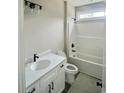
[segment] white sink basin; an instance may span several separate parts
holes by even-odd
[[[38,70],[42,70],[46,68],[50,65],[51,62],[49,60],[45,59],[46,60],[40,60],[36,62],[32,63],[31,68],[31,70],[35,70],[34,71]]]

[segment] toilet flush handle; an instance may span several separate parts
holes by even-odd
[[[62,68],[64,66],[63,63],[60,67]]]

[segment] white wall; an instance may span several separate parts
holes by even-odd
[[[64,48],[64,4],[63,0],[31,0],[34,1],[36,3],[40,4],[44,7],[43,8],[40,14],[32,14],[28,12],[25,12],[24,19],[24,23],[25,41],[25,52],[26,58],[29,57],[31,57],[35,52],[40,53],[48,49],[59,50],[63,50]]]

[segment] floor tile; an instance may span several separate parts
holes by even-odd
[[[72,86],[67,93],[101,93],[101,87],[100,86],[96,86],[96,82],[99,81],[101,81],[95,78],[91,77],[88,75],[81,73],[80,73],[73,84],[72,85]]]

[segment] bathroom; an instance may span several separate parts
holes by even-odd
[[[25,57],[25,89],[26,93],[105,93],[106,88],[105,77],[105,40],[106,28],[105,5],[105,0],[23,0],[23,9],[24,23],[23,28],[24,26],[24,43],[25,49],[24,53]]]

